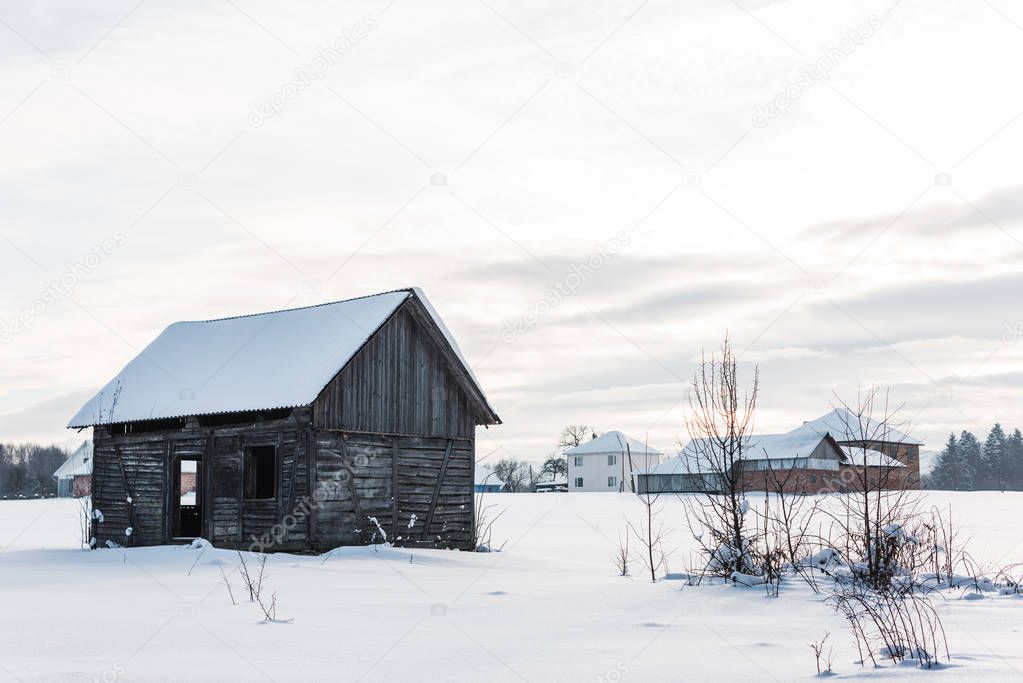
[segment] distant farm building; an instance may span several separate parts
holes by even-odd
[[[662,457],[661,452],[618,431],[612,431],[566,451],[569,492],[611,492],[632,491],[634,487],[634,474],[654,467]]]
[[[497,474],[486,466],[477,464],[475,468],[475,493],[494,493],[501,492],[505,486],[505,482],[498,477]]]
[[[89,441],[84,441],[52,475],[57,483],[57,496],[62,497],[73,497],[77,498],[91,495],[91,483],[93,464],[93,444]]]
[[[922,443],[898,430],[860,419],[843,409],[835,410],[784,434],[752,435],[745,444],[742,460],[737,464],[746,490],[782,490],[795,493],[847,492],[860,489],[866,481],[872,488],[919,489],[920,475],[919,449]],[[689,442],[678,456],[638,475],[639,492],[716,492],[721,490],[720,468],[709,466],[707,454],[712,451],[704,439]],[[858,437],[863,434],[871,435],[867,441]]]
[[[153,545],[202,536],[219,546],[301,551],[372,542],[383,537],[403,545],[473,548],[475,427],[501,423],[447,328],[420,289],[407,289],[304,308],[207,321],[174,323],[154,340],[71,419],[69,428],[94,428],[93,506],[103,514],[94,521],[93,535],[100,544]]]

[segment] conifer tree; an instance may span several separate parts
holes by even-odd
[[[1006,439],[1005,454],[1005,462],[1008,474],[1008,488],[1012,490],[1023,490],[1023,434],[1019,429],[1015,429],[1012,435]]]
[[[944,490],[961,490],[962,484],[962,471],[963,467],[955,434],[953,433],[949,437],[945,447],[940,454],[930,477],[930,488]]]
[[[982,478],[977,488],[996,490],[1006,490],[1006,476],[1004,458],[1006,442],[1005,434],[1000,424],[996,423],[991,430],[984,444],[982,451],[983,473]]]
[[[977,479],[983,468],[981,460],[981,445],[974,435],[968,431],[963,431],[960,436],[958,446],[961,466],[961,479],[959,490],[969,491],[977,489]]]

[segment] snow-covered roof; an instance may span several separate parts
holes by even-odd
[[[72,477],[92,474],[93,464],[93,445],[91,441],[85,441],[79,448],[75,450],[61,466],[54,472],[53,477],[58,480]]]
[[[874,449],[844,446],[842,451],[845,458],[846,464],[863,466],[868,467],[886,467],[891,468],[906,467],[903,463],[881,452]]]
[[[824,437],[812,431],[800,428],[784,434],[772,434],[750,435],[743,449],[743,459],[748,461],[802,458],[809,457]],[[685,461],[695,463],[710,451],[706,439],[695,439],[686,444],[680,455]],[[693,471],[705,471],[700,467],[694,467]]]
[[[314,306],[214,320],[178,322],[169,326],[97,394],[71,420],[68,427],[84,427],[98,424],[304,406],[312,403],[320,392],[403,303],[412,298],[417,298],[442,333],[485,402],[485,395],[454,339],[422,291],[416,287]],[[111,405],[116,394],[117,401],[111,416]]]
[[[480,485],[504,487],[505,482],[498,477],[492,470],[484,465],[477,464],[475,467],[475,485],[480,486]]]
[[[565,456],[600,454],[625,454],[627,444],[630,453],[636,455],[647,455],[662,456],[661,452],[618,431],[610,431],[597,438],[586,442],[566,451]]]
[[[862,419],[845,408],[836,408],[822,416],[803,424],[801,428],[808,428],[819,434],[829,433],[838,442],[857,440],[862,436],[868,437],[872,440],[911,445],[923,445],[923,443],[891,425],[864,417]]]
[[[651,468],[637,472],[637,474],[644,475],[652,474],[663,475],[694,474],[699,474],[709,468],[702,468],[693,460],[687,459],[680,454],[662,462]]]

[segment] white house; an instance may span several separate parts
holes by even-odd
[[[635,473],[648,470],[658,464],[662,456],[661,452],[618,431],[611,432],[566,451],[569,492],[617,492],[634,490],[633,480]]]
[[[92,441],[86,441],[76,450],[67,459],[53,474],[58,486],[58,497],[79,497],[91,495],[91,485],[93,446]]]

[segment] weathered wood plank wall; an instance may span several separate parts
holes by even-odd
[[[472,401],[434,335],[417,318],[413,307],[407,304],[398,310],[367,343],[342,372],[330,382],[313,404],[313,418],[315,427],[380,433],[459,437],[470,437],[474,434],[477,417]]]

